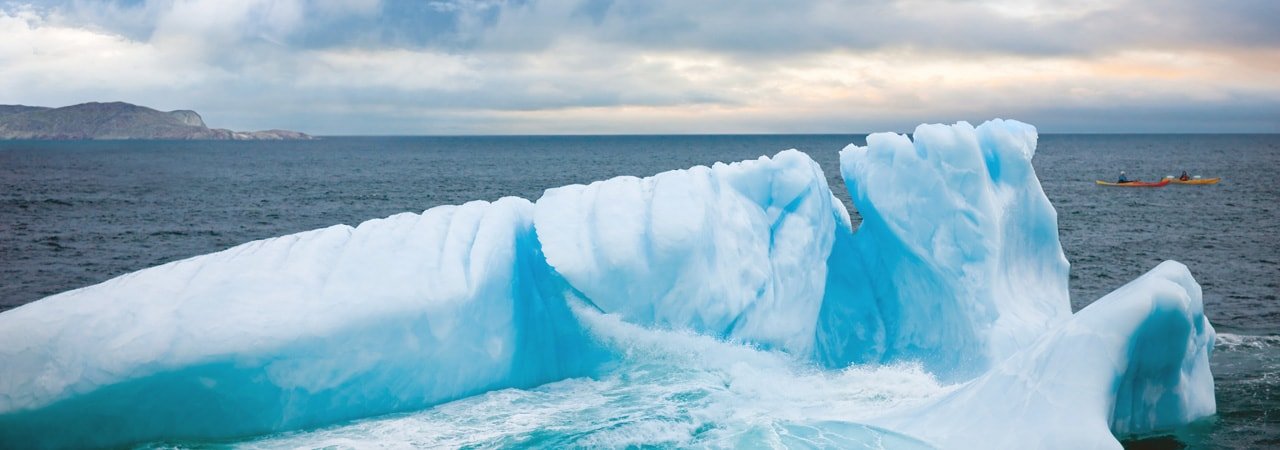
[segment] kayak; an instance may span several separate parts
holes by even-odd
[[[1099,185],[1105,186],[1126,187],[1162,187],[1170,183],[1172,179],[1165,178],[1158,182],[1131,181],[1123,183],[1109,182],[1098,180],[1095,182]]]
[[[1195,178],[1187,180],[1183,180],[1176,178],[1166,178],[1174,184],[1193,185],[1207,185],[1216,184],[1221,181],[1221,178],[1216,177],[1214,178]]]

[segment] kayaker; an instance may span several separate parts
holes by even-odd
[[[1118,183],[1129,183],[1130,181],[1127,177],[1126,173],[1122,170],[1120,173],[1118,180]]]
[[[1180,176],[1179,179],[1182,181],[1186,181],[1190,180],[1190,177],[1188,173],[1184,170]]]

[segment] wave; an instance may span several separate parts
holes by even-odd
[[[1247,349],[1261,349],[1272,348],[1280,346],[1280,335],[1242,335],[1227,333],[1218,333],[1215,343],[1216,349],[1229,351]]]
[[[621,357],[611,368],[592,378],[573,378],[530,389],[505,389],[451,402],[420,412],[381,417],[319,430],[284,433],[237,445],[247,448],[304,448],[357,446],[368,447],[411,445],[417,447],[624,447],[637,445],[735,447],[748,443],[772,443],[849,448],[868,447],[891,441],[895,448],[929,447],[915,439],[858,422],[898,407],[912,406],[953,390],[955,386],[942,384],[917,364],[851,367],[836,371],[825,370],[791,355],[685,331],[662,330],[636,325],[578,303],[572,310],[598,344]]]

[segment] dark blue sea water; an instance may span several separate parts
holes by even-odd
[[[120,274],[254,240],[341,223],[351,224],[400,212],[512,195],[536,200],[544,189],[623,175],[645,175],[719,161],[739,161],[793,147],[808,153],[825,168],[833,191],[848,203],[837,162],[837,151],[850,142],[862,144],[861,135],[754,135],[742,136],[393,137],[358,137],[289,142],[62,142],[0,141],[0,312],[54,293],[100,282]],[[1218,448],[1280,446],[1280,209],[1280,186],[1273,182],[1280,170],[1280,135],[1042,135],[1035,165],[1045,190],[1057,209],[1063,244],[1071,264],[1072,303],[1076,310],[1169,258],[1185,262],[1204,288],[1206,314],[1222,335],[1213,358],[1219,408],[1218,418],[1167,438],[1128,443],[1132,446]],[[1094,179],[1112,180],[1122,168],[1135,178],[1154,179],[1182,171],[1225,178],[1220,185],[1132,189],[1098,187]]]

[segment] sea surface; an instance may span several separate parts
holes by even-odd
[[[449,137],[332,137],[314,141],[256,142],[109,141],[101,142],[0,141],[0,311],[147,267],[227,248],[243,242],[449,204],[514,196],[535,199],[547,188],[626,175],[644,176],[667,170],[755,158],[793,147],[806,152],[823,166],[833,191],[853,210],[839,173],[837,152],[849,143],[863,144],[862,134],[838,135]],[[1203,287],[1206,313],[1220,334],[1212,360],[1219,412],[1216,417],[1166,436],[1125,443],[1134,448],[1248,448],[1280,446],[1280,203],[1280,135],[1042,135],[1034,164],[1045,191],[1057,209],[1063,246],[1071,263],[1072,306],[1077,310],[1169,258],[1185,263]],[[598,327],[603,338],[626,343],[626,369],[598,379],[567,380],[529,390],[502,390],[420,411],[237,442],[250,447],[316,447],[387,443],[433,446],[730,445],[749,442],[824,442],[808,421],[856,417],[860,412],[925,398],[947,389],[913,366],[823,372],[799,367],[777,355],[690,335],[662,333],[614,324]],[[1219,185],[1144,189],[1096,187],[1094,180],[1113,180],[1121,170],[1146,181],[1182,172],[1225,179]],[[160,446],[200,446],[211,443],[156,443]]]

